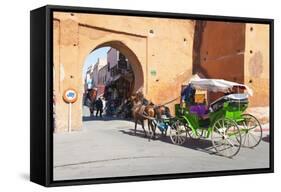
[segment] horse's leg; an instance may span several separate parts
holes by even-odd
[[[136,135],[137,121],[138,123],[137,117],[135,120],[135,124],[134,135]]]
[[[147,120],[148,132],[148,141],[150,141],[152,134],[151,133],[150,120]]]
[[[155,139],[155,131],[154,126],[152,122],[152,120],[148,120],[148,125],[150,133],[149,131],[150,135],[149,136],[150,138],[151,139]]]
[[[153,134],[153,139],[157,138],[156,137],[156,124],[154,122],[154,124],[151,122]]]
[[[152,132],[152,136],[151,134],[152,139],[155,139],[156,137],[156,127],[152,120],[150,120],[150,125]]]
[[[89,107],[90,112],[90,116],[94,115],[93,114],[93,111],[92,107]]]
[[[145,137],[147,137],[147,136],[144,126],[144,120],[142,118],[141,122],[142,128],[143,128]]]

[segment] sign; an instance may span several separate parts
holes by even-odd
[[[63,95],[63,99],[67,104],[68,102],[68,109],[69,107],[68,112],[68,132],[71,132],[72,116],[72,103],[76,102],[78,97],[77,91],[74,89],[70,88],[65,90]]]
[[[78,95],[76,90],[70,88],[70,89],[65,90],[63,96],[63,100],[68,103],[73,103],[77,101]]]
[[[156,76],[156,70],[151,70],[150,72],[151,76]]]

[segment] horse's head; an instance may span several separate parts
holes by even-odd
[[[136,94],[137,101],[138,100],[140,101],[144,99],[144,96],[142,92],[140,91],[139,90]]]
[[[97,94],[97,90],[96,89],[92,89],[88,91],[89,93],[89,97],[92,102],[94,102],[96,100]]]
[[[130,100],[135,104],[137,104],[142,103],[142,102],[144,98],[143,94],[141,93],[143,92],[135,92],[137,93],[133,93],[129,99]]]
[[[132,94],[128,99],[129,102],[135,103],[137,99],[136,95],[134,94]]]

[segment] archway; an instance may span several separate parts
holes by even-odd
[[[134,75],[134,83],[133,92],[135,92],[142,89],[144,84],[144,75],[142,67],[140,62],[136,55],[130,48],[120,41],[109,41],[111,42],[106,42],[99,45],[94,48],[91,52],[102,47],[111,47],[118,50],[128,59],[130,64],[131,64]]]
[[[56,97],[56,132],[66,132],[68,129],[68,105],[62,98],[64,91],[70,87],[78,91],[78,99],[72,106],[72,111],[71,122],[72,130],[81,130],[82,126],[81,115],[82,117],[83,79],[81,73],[85,59],[90,52],[100,47],[108,45],[118,49],[124,53],[132,62],[133,70],[136,78],[141,77],[136,82],[133,90],[142,89],[146,98],[158,104],[166,103],[177,98],[180,91],[180,85],[188,79],[192,73],[192,54],[194,27],[194,21],[188,21],[180,22],[176,20],[166,19],[161,19],[160,24],[158,20],[139,17],[128,18],[121,16],[117,16],[105,15],[55,12],[53,22],[53,56],[55,72],[54,81],[54,90]],[[174,103],[170,103],[171,110],[173,107]]]
[[[94,115],[91,107],[87,106],[87,101],[90,101],[90,99],[94,90],[94,100],[101,98],[105,101],[107,110],[102,114],[110,115],[109,111],[110,112],[126,103],[127,100],[131,95],[133,93],[140,90],[143,91],[144,77],[143,70],[140,62],[136,55],[130,48],[120,41],[111,41],[102,43],[97,46],[91,50],[84,62],[83,72],[84,86],[84,95],[83,104],[90,108],[90,116]],[[87,114],[84,109],[82,115],[84,119]],[[110,109],[111,103],[114,103],[114,107]],[[111,113],[112,116],[115,113]],[[94,101],[92,100],[90,103]]]

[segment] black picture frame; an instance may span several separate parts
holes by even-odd
[[[89,184],[108,183],[140,181],[186,178],[234,175],[267,173],[274,173],[274,81],[274,19],[251,18],[222,16],[204,15],[178,13],[156,12],[145,11],[127,10],[96,8],[48,5],[34,10],[30,11],[30,75],[30,142],[30,180],[41,185],[51,187],[55,186],[76,185]],[[114,15],[139,16],[163,18],[170,18],[189,19],[237,22],[270,24],[270,139],[270,167],[261,169],[249,169],[241,170],[219,171],[174,174],[119,177],[92,179],[83,179],[59,181],[53,181],[53,120],[52,116],[53,106],[52,104],[53,92],[52,78],[53,74],[52,68],[53,62],[52,60],[53,56],[52,28],[53,30],[52,20],[54,11],[103,14]]]

